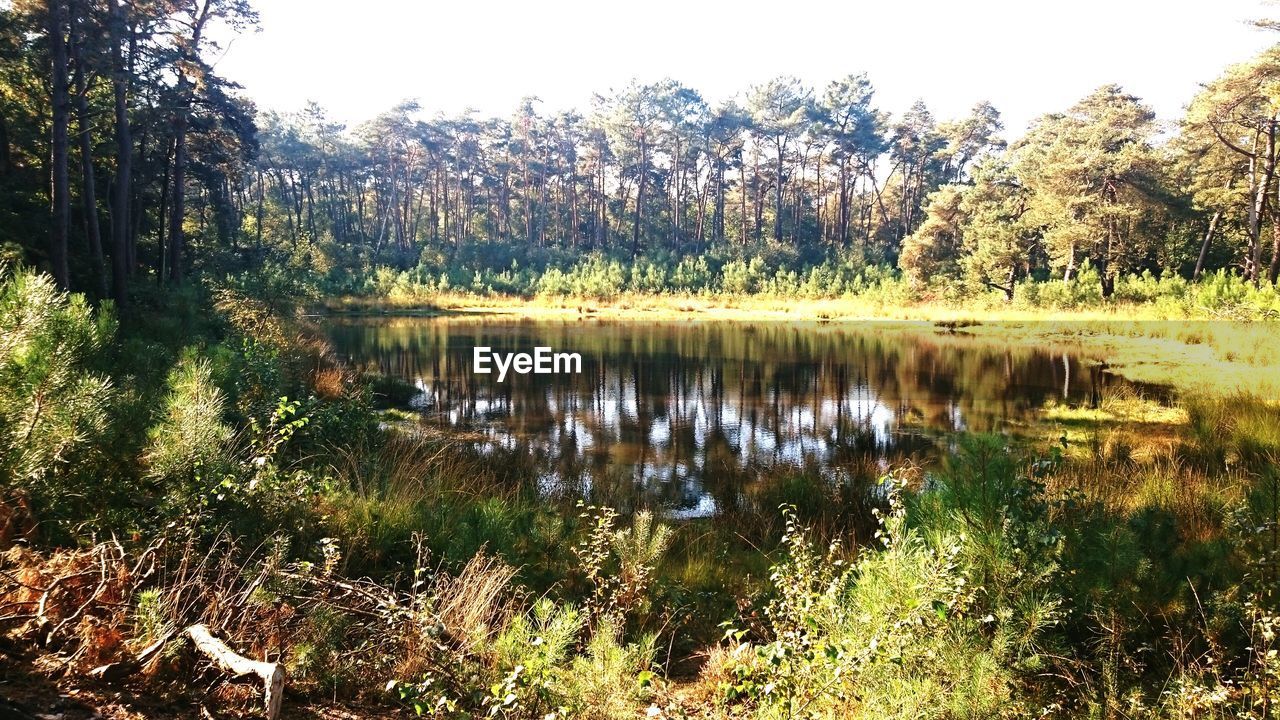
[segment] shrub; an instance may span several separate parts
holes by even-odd
[[[117,325],[109,303],[95,313],[82,295],[60,292],[49,276],[21,269],[11,273],[0,268],[0,472],[18,484],[53,491],[63,482],[73,459],[92,448],[94,439],[106,429],[109,405],[113,397],[110,380],[92,370],[93,358],[111,338]]]
[[[584,653],[574,658],[568,674],[568,712],[564,716],[604,720],[631,718],[639,716],[639,707],[650,695],[653,663],[656,651],[655,636],[646,634],[637,643],[625,644],[622,638],[622,627],[619,620],[607,618],[595,628]]]
[[[151,478],[182,484],[189,484],[201,470],[216,475],[224,471],[233,429],[222,420],[226,409],[226,398],[213,381],[210,363],[188,353],[169,374],[168,389],[160,421],[149,432],[150,441],[144,457]]]
[[[655,645],[653,636],[643,636],[637,643],[624,643],[621,620],[605,614],[591,627],[586,614],[574,606],[543,597],[524,610],[519,609],[520,592],[513,586],[514,570],[479,554],[455,578],[445,575],[420,580],[423,601],[417,605],[415,626],[425,630],[424,637],[413,643],[400,671],[403,678],[389,684],[418,714],[443,717],[556,718],[635,718],[651,691]]]
[[[787,523],[783,543],[786,555],[772,570],[773,598],[766,609],[766,640],[759,644],[744,641],[746,630],[729,629],[729,650],[712,655],[720,665],[709,666],[703,676],[716,682],[721,699],[739,716],[746,710],[758,717],[938,718],[991,718],[1027,710],[1019,692],[1019,674],[1040,669],[1046,630],[1056,622],[1058,601],[1049,591],[1054,562],[1032,544],[1052,551],[1056,541],[1044,542],[1046,527],[1036,486],[1018,479],[1011,464],[993,457],[996,441],[986,440],[962,452],[962,462],[915,502],[929,508],[918,527],[909,520],[901,483],[891,476],[883,481],[889,489],[889,513],[881,515],[880,548],[863,550],[852,564],[838,541],[820,551],[790,509],[783,509]]]
[[[685,256],[680,259],[670,277],[671,289],[687,292],[700,292],[708,289],[711,283],[712,275],[707,259],[703,256]]]
[[[594,622],[607,617],[622,619],[633,613],[646,609],[651,581],[655,570],[669,546],[671,535],[670,527],[654,521],[652,513],[648,511],[637,512],[631,528],[614,530],[617,512],[610,508],[588,507],[582,517],[590,521],[587,534],[574,550],[592,593],[588,601],[588,608]]]
[[[666,266],[649,259],[641,258],[633,262],[630,269],[630,281],[628,286],[632,291],[644,293],[657,294],[666,293],[669,289],[669,279]]]
[[[761,286],[765,279],[766,267],[764,260],[758,257],[754,257],[750,261],[734,260],[725,264],[721,271],[720,288],[722,292],[733,294],[751,294],[756,292]]]
[[[554,295],[601,299],[609,299],[615,297],[626,287],[627,273],[622,264],[616,260],[608,259],[600,255],[592,255],[580,261],[564,272],[553,268],[545,272],[536,284],[537,292],[543,295]],[[633,268],[631,277],[635,277]]]

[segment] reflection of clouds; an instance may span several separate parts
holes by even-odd
[[[667,515],[672,519],[680,520],[710,517],[716,514],[717,509],[717,505],[714,497],[709,494],[703,493],[698,496],[697,502],[694,506],[685,508],[676,508],[668,511]]]
[[[658,446],[663,446],[668,445],[671,437],[671,419],[664,417],[655,420],[652,424],[649,434],[649,441],[651,445]]]
[[[696,384],[691,398],[672,391],[663,398],[640,396],[635,378],[607,373],[605,381],[594,386],[589,396],[564,392],[551,385],[539,394],[546,413],[556,419],[541,436],[527,432],[514,420],[511,398],[478,394],[436,416],[451,425],[480,430],[487,438],[489,450],[516,450],[525,442],[531,452],[558,456],[571,451],[579,461],[591,454],[603,438],[613,463],[623,468],[640,487],[666,498],[673,516],[696,517],[714,513],[717,503],[701,486],[709,464],[707,436],[714,426],[724,434],[737,471],[778,464],[800,467],[813,463],[827,464],[848,441],[851,427],[858,438],[868,438],[883,467],[888,468],[888,452],[895,438],[896,415],[868,385],[859,385],[836,397],[818,396],[813,405],[798,404],[790,393],[768,392],[766,405],[786,410],[775,413],[758,410],[744,414],[742,407],[752,404],[744,393],[724,393],[725,403],[710,409],[706,400],[711,388],[702,382]],[[563,494],[567,483],[554,472],[543,472],[537,485],[545,495]],[[424,396],[441,397],[430,380],[419,378],[414,382]],[[955,425],[961,425],[961,408],[951,405]],[[656,407],[685,408],[684,414],[657,411]],[[589,493],[592,486],[586,475],[578,489]],[[682,443],[677,435],[687,428],[691,444]]]

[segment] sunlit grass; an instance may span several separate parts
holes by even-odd
[[[1094,308],[1074,309],[1015,308],[993,298],[974,298],[961,303],[925,302],[902,302],[896,298],[857,295],[835,298],[809,298],[760,294],[746,295],[726,293],[623,293],[609,299],[538,295],[531,297],[448,292],[390,294],[381,296],[343,296],[326,299],[322,304],[331,311],[365,312],[446,311],[496,311],[534,315],[588,314],[603,317],[660,319],[704,315],[726,318],[741,317],[788,319],[851,320],[886,319],[953,322],[973,319],[988,322],[1059,320],[1176,320],[1202,316],[1175,312],[1147,303],[1119,302]]]

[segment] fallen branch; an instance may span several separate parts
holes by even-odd
[[[187,627],[184,632],[193,642],[197,650],[214,661],[217,666],[237,677],[253,675],[262,679],[264,686],[265,702],[268,720],[275,720],[279,717],[283,695],[285,676],[284,668],[280,664],[255,661],[237,654],[224,643],[212,635],[208,628],[201,623]]]

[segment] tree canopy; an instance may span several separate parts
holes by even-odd
[[[1280,215],[1276,131],[1280,108],[1280,45],[1225,71],[1194,98],[1176,132],[1166,132],[1140,98],[1113,84],[1037,119],[1023,136],[1007,144],[998,109],[983,101],[962,117],[939,120],[922,99],[896,117],[878,107],[867,75],[850,73],[818,89],[789,76],[769,79],[718,105],[676,80],[628,83],[581,110],[547,113],[533,95],[520,101],[510,117],[433,113],[429,98],[406,101],[351,129],[332,121],[317,103],[290,113],[257,108],[215,70],[213,37],[251,29],[258,17],[246,0],[23,0],[0,9],[0,237],[6,257],[50,270],[58,284],[125,303],[137,283],[181,284],[191,273],[220,276],[271,265],[338,283],[385,266],[433,273],[499,271],[516,265],[547,270],[596,252],[621,258],[756,257],[799,272],[836,256],[866,265],[894,266],[920,284],[954,280],[1007,292],[1026,278],[1072,277],[1085,261],[1097,270],[1104,296],[1122,274],[1141,271],[1197,277],[1207,270],[1228,270],[1260,285],[1280,275]]]

